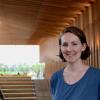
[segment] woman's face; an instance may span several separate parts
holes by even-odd
[[[67,32],[69,33],[65,33],[61,38],[61,44],[60,48],[63,55],[66,61],[70,63],[73,63],[80,59],[82,51],[84,51],[86,47],[86,45],[81,43],[80,39],[75,35],[73,33]]]

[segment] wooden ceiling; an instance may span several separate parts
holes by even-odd
[[[79,14],[85,9],[85,7],[89,6],[89,3],[95,1],[93,0],[0,0],[0,44],[39,44],[39,42],[43,39],[50,37],[55,36],[61,32],[64,28],[65,27],[71,23],[75,18]]]

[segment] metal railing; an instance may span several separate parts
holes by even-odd
[[[5,100],[4,95],[2,91],[2,89],[0,89],[0,100]]]

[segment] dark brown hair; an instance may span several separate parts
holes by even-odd
[[[59,47],[61,44],[61,37],[65,34],[69,32],[77,36],[80,40],[82,44],[85,43],[86,43],[86,47],[85,51],[82,52],[81,57],[82,60],[86,60],[90,55],[90,49],[87,43],[85,34],[84,33],[80,28],[73,26],[69,26],[71,27],[66,27],[65,29],[61,34],[59,40]],[[62,53],[60,48],[59,53],[59,57],[63,60],[61,61],[66,62],[65,58],[64,58]]]

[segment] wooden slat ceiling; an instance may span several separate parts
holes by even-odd
[[[89,6],[89,3],[95,1],[93,0],[0,0],[0,44],[37,44],[43,39],[54,36],[58,34],[63,30],[65,26],[69,25],[75,18],[79,14],[85,9],[85,7]]]

